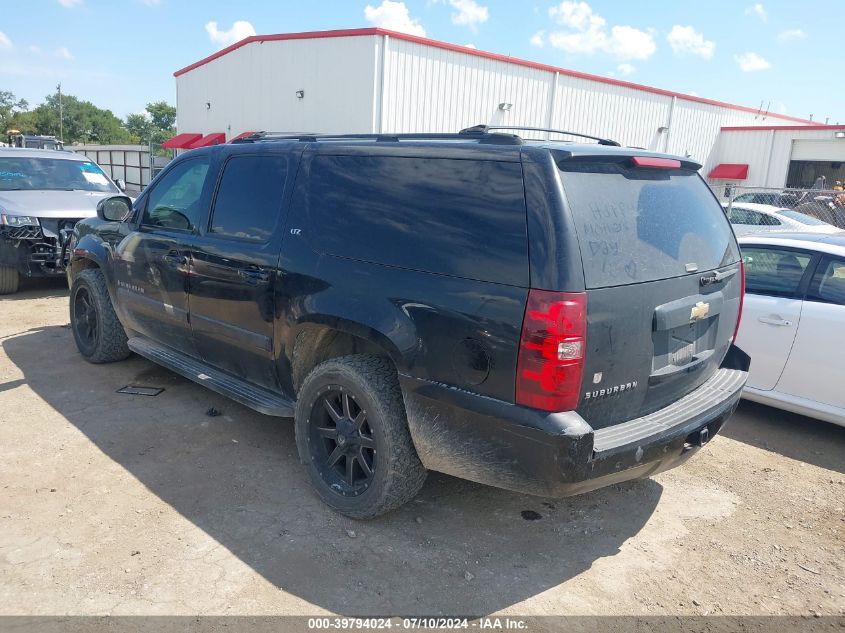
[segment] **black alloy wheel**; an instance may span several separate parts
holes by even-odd
[[[378,465],[376,441],[365,410],[361,406],[353,393],[339,385],[327,385],[320,393],[310,411],[308,440],[312,461],[319,475],[331,490],[344,497],[355,497],[366,491],[372,484]]]
[[[111,302],[105,278],[101,270],[94,268],[87,268],[74,275],[70,290],[69,309],[72,333],[78,349],[85,360],[92,363],[103,363],[119,361],[128,357],[130,352],[126,333],[115,312]]]
[[[92,297],[87,287],[80,287],[75,294],[73,306],[74,316],[74,327],[80,344],[87,349],[92,350],[96,348],[99,335],[99,328],[96,308]]]
[[[357,354],[326,360],[312,369],[298,389],[294,424],[297,449],[315,492],[331,508],[353,519],[370,519],[397,508],[414,497],[425,482],[426,471],[417,454],[411,436],[396,368],[388,357]]]

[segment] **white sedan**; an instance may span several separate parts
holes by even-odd
[[[832,234],[841,233],[840,229],[819,219],[792,209],[778,207],[771,205],[751,203],[734,203],[727,212],[731,223],[737,236],[775,232],[798,232]]]
[[[746,274],[746,294],[737,344],[752,357],[750,374],[743,398],[845,426],[845,235],[771,234],[739,238]]]

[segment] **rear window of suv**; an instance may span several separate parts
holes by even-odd
[[[586,287],[591,288],[610,287],[658,280],[709,270],[738,261],[739,253],[731,228],[722,209],[696,172],[685,169],[638,169],[618,163],[564,160],[559,162],[564,188],[575,223],[581,249]]]

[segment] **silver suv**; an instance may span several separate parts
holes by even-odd
[[[63,275],[68,242],[75,224],[81,218],[95,217],[97,203],[104,197],[120,193],[120,188],[93,162],[83,155],[65,151],[9,148],[0,150],[0,295],[17,292],[20,276],[34,277]]]

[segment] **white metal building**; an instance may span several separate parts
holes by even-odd
[[[793,127],[814,125],[808,121],[604,77],[595,76],[377,28],[250,37],[176,72],[178,123],[181,139],[172,141],[170,147],[196,147],[225,141],[252,130],[343,133],[455,131],[478,123],[555,128],[612,138],[623,144],[688,156],[712,166],[714,149],[722,128],[785,125]],[[729,147],[724,147],[725,162],[734,162]]]
[[[805,188],[812,186],[819,175],[827,178],[827,186],[832,187],[836,181],[845,182],[845,125],[820,125],[816,126],[755,126],[723,127],[703,172],[713,181],[753,187],[780,188],[784,187]]]

